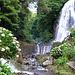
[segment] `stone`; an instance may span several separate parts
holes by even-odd
[[[45,60],[47,61],[43,62],[43,66],[45,66],[52,65],[52,61],[50,60]]]
[[[71,61],[65,64],[69,65],[68,66],[75,70],[75,61]]]
[[[23,60],[23,64],[26,65],[30,63],[30,61],[29,60],[25,60],[24,62]]]

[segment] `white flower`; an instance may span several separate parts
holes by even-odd
[[[16,57],[19,57],[19,55],[16,55]]]
[[[12,42],[14,44],[17,42]]]
[[[3,30],[6,30],[4,27]]]
[[[8,31],[8,30],[9,29],[5,30]]]
[[[5,37],[5,34],[1,34],[2,37]]]
[[[10,68],[10,66],[7,66],[7,68]]]
[[[8,50],[11,48],[7,47],[5,48]]]
[[[13,36],[13,34],[9,33],[9,36]]]
[[[18,50],[19,51],[21,51],[20,47]]]
[[[18,49],[18,46],[15,47]]]
[[[4,49],[3,47],[1,51],[5,51],[5,47]]]
[[[21,47],[19,46],[21,45],[17,44],[18,47]]]
[[[16,41],[16,43],[19,43],[19,41]]]
[[[18,38],[14,37],[12,38],[16,39]]]
[[[1,43],[3,41],[1,40],[0,40]]]

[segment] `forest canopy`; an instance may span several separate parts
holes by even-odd
[[[14,35],[18,37],[20,39],[25,39],[25,40],[30,42],[30,41],[34,40],[46,42],[52,41],[50,40],[53,38],[54,34],[54,30],[55,24],[56,24],[59,17],[59,12],[60,14],[61,8],[62,8],[64,4],[67,0],[38,0],[38,4],[37,15],[32,13],[27,7],[28,7],[28,2],[32,2],[30,1],[34,2],[31,0],[0,0],[0,26],[4,27],[12,31]]]

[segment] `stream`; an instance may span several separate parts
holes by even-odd
[[[24,49],[24,52],[23,52],[23,50],[22,50],[22,53],[26,52],[27,54],[23,54],[24,65],[22,65],[22,68],[24,68],[27,71],[34,73],[34,75],[56,75],[52,70],[48,70],[47,68],[42,66],[42,64],[38,62],[38,58],[44,57],[43,56],[47,56],[43,54],[43,55],[38,55],[38,54],[35,54],[35,50],[34,49],[36,49],[36,46],[25,46],[27,49],[23,48]],[[29,49],[30,50],[30,52],[27,49]],[[32,52],[30,53],[30,52]],[[32,53],[33,52],[33,53]]]
[[[56,29],[55,37],[54,41],[53,41],[50,43],[46,44],[38,43],[35,48],[35,45],[29,45],[31,46],[26,45],[26,47],[23,43],[22,45],[21,49],[22,47],[22,56],[23,58],[21,59],[22,61],[20,65],[22,66],[20,67],[19,65],[17,66],[21,68],[19,69],[18,70],[15,66],[18,64],[14,65],[12,62],[8,62],[7,66],[8,64],[11,68],[12,66],[11,70],[12,72],[21,73],[20,75],[56,75],[54,72],[46,67],[42,67],[44,66],[39,62],[38,63],[38,59],[37,57],[38,55],[40,60],[41,58],[42,57],[47,56],[45,54],[50,52],[50,50],[53,44],[53,42],[62,42],[62,41],[67,39],[70,34],[69,28],[71,27],[75,28],[75,0],[69,0],[69,1],[65,3],[64,7],[63,7],[61,12],[60,15],[59,21]],[[37,13],[37,2],[31,2],[33,3],[29,4],[29,8],[27,9],[30,9],[34,11],[34,13]],[[7,62],[9,60],[6,60],[2,58],[0,60],[1,60],[3,64]],[[19,60],[18,60],[19,62],[21,61]],[[35,8],[35,12],[34,10]]]

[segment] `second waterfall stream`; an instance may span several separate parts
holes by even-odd
[[[56,26],[55,38],[51,43],[45,44],[38,43],[37,45],[37,49],[36,50],[37,54],[45,54],[49,52],[50,52],[50,50],[53,44],[53,42],[62,42],[62,41],[67,39],[70,34],[69,28],[71,27],[75,28],[75,0],[71,0],[67,1],[64,5],[64,6],[61,11],[60,16],[59,18],[57,28]]]

